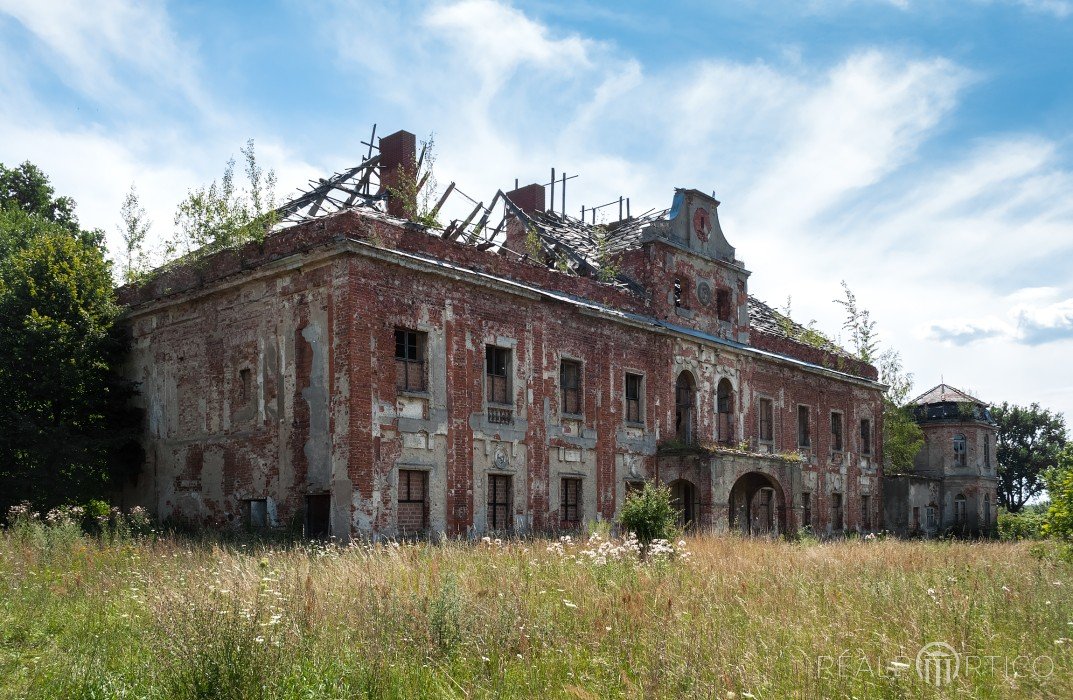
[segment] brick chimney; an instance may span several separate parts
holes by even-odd
[[[527,214],[532,214],[535,212],[543,212],[545,209],[545,187],[539,184],[530,184],[506,193],[507,198]]]
[[[394,216],[409,219],[417,215],[413,208],[416,203],[399,196],[400,191],[416,197],[417,168],[416,159],[416,136],[404,129],[379,139],[380,163],[380,192],[388,195],[388,213]]]

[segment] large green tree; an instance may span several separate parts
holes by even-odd
[[[56,198],[47,178],[35,166],[25,163],[13,172],[0,164],[0,182],[4,187],[0,204],[0,397],[0,515],[13,503],[28,499],[41,508],[103,495],[140,462],[133,436],[134,416],[127,407],[134,388],[117,373],[125,352],[111,273],[100,232],[79,229],[74,213],[74,201],[65,197]]]
[[[1044,532],[1049,535],[1069,540],[1073,539],[1073,444],[1068,444],[1057,454],[1058,464],[1044,473],[1044,478],[1050,499]]]
[[[1019,512],[1026,503],[1045,490],[1044,473],[1058,464],[1058,456],[1067,442],[1064,415],[1040,407],[1036,402],[1027,407],[1004,403],[991,407],[991,412],[998,425],[997,448],[998,474],[999,478],[998,495],[1001,503],[1011,512]]]

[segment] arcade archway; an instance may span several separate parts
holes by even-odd
[[[760,472],[749,472],[740,477],[735,483],[730,494],[729,513],[731,530],[754,536],[773,536],[787,532],[783,490],[776,479]]]

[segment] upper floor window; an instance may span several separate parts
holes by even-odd
[[[771,399],[761,398],[759,401],[759,441],[763,444],[772,445],[774,440],[773,418],[774,420],[773,403]]]
[[[864,455],[872,455],[872,442],[871,419],[861,419],[860,424],[861,454]]]
[[[397,328],[395,335],[396,388],[401,391],[426,391],[425,351],[426,334],[421,332]]]
[[[967,444],[965,436],[962,434],[956,434],[953,439],[954,462],[956,466],[966,466],[967,462]]]
[[[580,362],[562,359],[560,367],[560,384],[562,412],[566,414],[578,415],[582,414],[581,387],[581,379],[582,371]]]
[[[508,424],[513,421],[512,409],[505,406],[512,404],[511,373],[511,349],[488,345],[486,349],[486,380],[487,402],[491,404],[499,404],[499,406],[488,406],[488,418],[490,422]]]
[[[676,308],[680,308],[684,307],[684,287],[680,278],[675,278],[673,284],[673,295],[674,305]]]
[[[984,437],[984,463],[986,468],[991,468],[991,446],[990,437],[985,434]]]
[[[642,398],[643,376],[636,374],[626,373],[625,380],[626,422],[639,423],[643,422],[642,405]]]
[[[797,442],[799,447],[808,449],[811,445],[810,426],[810,415],[809,406],[799,405],[797,413]]]
[[[723,444],[732,444],[734,439],[733,420],[733,388],[731,382],[725,377],[719,381],[717,388],[717,422],[718,440]]]
[[[831,452],[842,452],[844,448],[843,437],[843,429],[842,414],[838,412],[832,412],[830,417],[831,423]]]
[[[676,412],[676,436],[678,440],[688,443],[693,442],[693,418],[694,404],[695,382],[691,373],[687,371],[682,371],[676,380],[676,398],[675,402]]]
[[[716,290],[716,307],[718,318],[723,321],[727,322],[731,322],[733,317],[733,308],[730,290],[721,288]]]

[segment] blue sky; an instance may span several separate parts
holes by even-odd
[[[357,163],[374,121],[382,134],[402,128],[436,139],[436,178],[483,200],[514,182],[545,181],[550,167],[581,175],[567,188],[570,209],[629,195],[635,211],[668,206],[675,185],[716,192],[724,231],[752,272],[751,292],[780,307],[790,295],[795,317],[837,333],[839,281],[845,279],[877,319],[883,341],[901,351],[921,393],[943,379],[993,401],[1038,402],[1073,414],[1073,0],[772,0],[749,2],[385,2],[177,3],[106,0],[94,3],[0,0],[0,162],[34,161],[51,174],[59,191],[75,196],[84,225],[104,228],[116,242],[120,200],[133,182],[150,212],[157,241],[170,234],[175,205],[190,187],[212,180],[249,137],[278,176],[281,197],[311,178]]]

